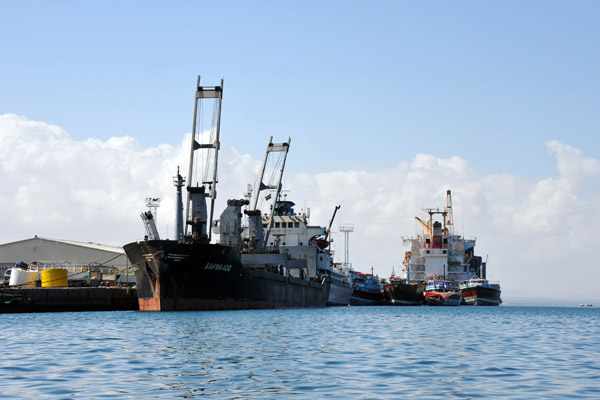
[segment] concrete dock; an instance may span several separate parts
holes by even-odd
[[[54,312],[77,311],[106,311],[129,310],[138,310],[139,308],[136,288],[110,287],[37,287],[35,288],[0,288],[0,293],[16,296],[26,297],[32,300],[33,304],[28,309],[29,312]]]

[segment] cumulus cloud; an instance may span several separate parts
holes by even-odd
[[[62,128],[10,114],[0,116],[0,203],[4,212],[3,225],[9,227],[0,231],[0,241],[7,242],[37,236],[119,245],[143,237],[145,232],[139,216],[145,208],[145,197],[158,197],[162,199],[158,221],[160,234],[174,237],[175,194],[172,179],[180,165],[182,176],[187,174],[190,134],[182,139],[180,146],[163,145],[145,149],[132,137],[113,137],[106,141],[91,139],[80,141],[73,140]],[[241,197],[243,189],[233,191],[233,187],[244,188],[246,181],[252,182],[257,163],[249,157],[239,155],[235,149],[223,147],[220,157],[224,175],[231,175],[229,180],[236,184],[222,188],[219,194],[221,204],[228,196]]]
[[[416,235],[420,228],[413,217],[425,217],[422,207],[445,207],[447,188],[452,190],[456,232],[467,237],[477,236],[477,254],[489,257],[489,272],[492,277],[501,281],[505,294],[550,297],[589,297],[597,293],[596,281],[600,280],[600,271],[594,256],[595,231],[600,211],[600,162],[566,144],[550,140],[546,147],[556,158],[557,171],[536,182],[510,174],[479,175],[462,157],[441,158],[421,153],[392,167],[373,171],[332,171],[312,175],[296,171],[288,171],[285,181],[288,197],[297,203],[296,210],[310,208],[311,224],[327,226],[336,205],[342,206],[333,225],[336,260],[344,259],[344,237],[338,230],[339,223],[354,223],[355,229],[350,235],[350,260],[357,269],[367,271],[372,268],[382,277],[399,272],[406,248],[402,247],[402,238]],[[0,206],[3,212],[0,242],[4,243],[37,236],[120,245],[143,237],[144,230],[140,217],[146,197],[161,197],[162,201],[158,216],[158,226],[162,237],[173,237],[175,195],[172,179],[179,165],[183,176],[187,174],[190,134],[183,135],[179,146],[163,145],[146,149],[132,137],[114,137],[104,141],[93,139],[75,141],[62,128],[11,114],[0,115]],[[248,183],[254,183],[262,155],[246,155],[224,142],[220,154],[218,197],[215,215],[219,215],[228,198],[242,198]],[[289,157],[296,157],[292,144]]]
[[[589,181],[598,183],[598,161],[584,156],[583,152],[552,140],[546,146],[557,158],[558,176],[535,181],[508,174],[478,175],[461,156],[442,159],[420,153],[410,162],[401,162],[394,168],[372,172],[358,171],[336,171],[314,175],[297,174],[292,181],[294,192],[312,206],[313,220],[323,222],[330,218],[334,205],[341,204],[337,222],[353,222],[356,228],[350,235],[350,260],[357,269],[370,272],[371,266],[381,277],[388,277],[392,271],[400,272],[402,259],[407,248],[402,247],[401,238],[415,236],[421,229],[414,219],[416,215],[424,219],[427,215],[421,208],[445,207],[447,188],[452,190],[455,232],[468,238],[476,236],[478,254],[489,258],[489,276],[502,282],[505,294],[514,296],[561,297],[581,298],[597,296],[594,281],[600,280],[600,274],[594,254],[595,221],[599,221],[599,193],[590,189]],[[337,232],[334,236],[339,261],[344,257],[344,236]]]

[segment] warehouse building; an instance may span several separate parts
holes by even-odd
[[[123,274],[128,275],[132,273],[130,264],[126,255],[121,247],[111,246],[87,242],[80,242],[36,237],[0,245],[0,277],[4,277],[6,270],[15,266],[18,261],[22,261],[40,270],[50,268],[64,268],[69,271],[69,275],[92,270],[107,274]]]

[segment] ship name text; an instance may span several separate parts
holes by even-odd
[[[231,264],[223,264],[211,263],[207,263],[204,268],[206,270],[212,270],[229,272],[231,270],[232,266]]]

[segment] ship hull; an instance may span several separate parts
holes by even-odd
[[[338,285],[332,282],[330,287],[330,291],[327,303],[328,306],[346,306],[350,304],[351,297],[353,292],[353,287],[346,285],[347,286]]]
[[[352,305],[380,305],[384,304],[384,298],[382,292],[374,292],[354,289],[351,296],[350,303]]]
[[[483,286],[474,286],[472,287],[463,288],[461,292],[463,300],[463,304],[469,305],[482,306],[498,306],[502,303],[500,296],[501,292],[499,288]]]
[[[430,292],[426,292],[424,297],[425,299],[425,304],[429,306],[459,306],[462,301],[462,295],[458,292],[448,292],[442,293]]]
[[[197,310],[219,310],[312,307],[325,307],[329,292],[329,282],[319,282],[283,276],[280,269],[252,269],[243,266],[235,250],[230,247],[217,244],[201,243],[188,244],[165,240],[128,243],[124,248],[130,260],[134,264],[140,311]]]
[[[410,306],[416,306],[423,305],[424,301],[423,291],[424,293],[424,285],[421,283],[411,283],[395,282],[386,284],[384,288],[387,305]]]

